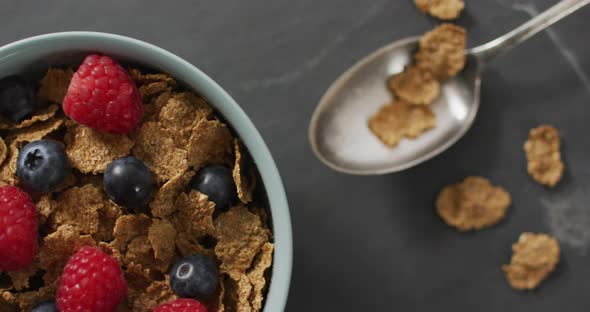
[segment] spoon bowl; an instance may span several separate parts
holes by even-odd
[[[395,148],[386,147],[369,129],[368,120],[383,105],[390,103],[393,99],[385,83],[392,75],[403,71],[404,67],[412,63],[414,52],[418,49],[419,37],[403,39],[381,48],[358,62],[338,78],[330,87],[320,101],[312,117],[309,129],[309,141],[314,152],[323,163],[335,170],[349,174],[366,175],[384,174],[400,171],[417,165],[443,152],[461,138],[472,125],[480,104],[480,89],[483,70],[490,61],[497,56],[506,52],[545,28],[587,4],[590,0],[561,0],[557,4],[506,34],[485,44],[466,51],[466,66],[459,74],[441,84],[440,96],[431,106],[436,116],[436,127],[411,140],[403,138]]]
[[[431,106],[437,117],[437,126],[414,140],[402,140],[396,148],[390,148],[382,144],[368,128],[368,119],[383,105],[392,102],[392,96],[386,85],[387,78],[402,71],[406,65],[411,63],[418,46],[419,37],[411,37],[391,44],[380,49],[363,59],[340,76],[321,99],[312,119],[309,134],[310,143],[315,153],[325,164],[338,171],[361,175],[382,174],[399,171],[421,163],[439,154],[462,137],[472,124],[479,106],[480,76],[475,59],[469,59],[466,68],[459,74],[442,85],[440,97]]]

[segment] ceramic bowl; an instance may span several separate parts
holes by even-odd
[[[141,66],[155,70],[169,73],[186,87],[203,96],[226,120],[247,147],[258,169],[268,200],[271,216],[271,224],[274,236],[275,249],[270,284],[263,311],[268,312],[283,311],[287,300],[291,274],[292,260],[292,239],[289,209],[282,181],[274,161],[264,141],[249,118],[229,94],[207,75],[191,64],[170,52],[146,42],[122,36],[104,33],[90,32],[63,32],[32,37],[0,47],[0,76],[7,76],[11,74],[22,74],[26,76],[40,77],[49,66],[56,65],[79,64],[85,55],[94,52],[106,54],[122,62]]]

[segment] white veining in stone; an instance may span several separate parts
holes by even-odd
[[[540,201],[546,213],[546,217],[551,233],[563,244],[565,244],[577,250],[584,255],[590,246],[590,204],[590,191],[590,185],[586,184],[579,184],[578,186],[572,185],[568,186],[571,190],[558,194],[553,194],[549,192],[541,197]]]
[[[590,246],[590,204],[590,184],[584,183],[578,181],[567,186],[567,189],[558,193],[554,193],[550,191],[546,192],[540,197],[540,202],[545,212],[545,217],[551,233],[563,244],[575,249],[580,253],[585,254]],[[590,92],[590,80],[587,74],[582,68],[575,54],[567,46],[556,31],[548,27],[545,31],[550,39],[574,71],[584,86],[586,90]],[[499,0],[499,3],[508,7],[525,13],[532,17],[538,15],[539,11],[535,5],[535,0]]]
[[[297,80],[304,76],[308,72],[313,69],[336,48],[346,40],[352,32],[356,31],[380,12],[386,1],[377,1],[349,28],[335,37],[318,51],[315,55],[307,60],[302,64],[291,70],[278,76],[247,81],[241,85],[242,89],[247,91],[258,88],[268,88],[279,85],[283,85]]]
[[[560,37],[555,30],[550,27],[545,30],[550,40],[556,45],[556,46],[564,58],[569,64],[576,74],[588,92],[590,92],[590,78],[581,66],[575,53],[570,49],[567,46]],[[521,11],[527,14],[531,17],[538,15],[541,12],[536,8],[534,0],[499,0],[500,4],[508,7],[514,10]]]

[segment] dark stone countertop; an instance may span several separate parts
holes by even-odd
[[[176,53],[209,74],[234,96],[258,127],[274,155],[287,188],[294,228],[294,269],[287,311],[583,311],[590,305],[589,261],[590,229],[590,166],[587,160],[590,146],[587,141],[590,94],[590,45],[585,38],[590,8],[585,8],[496,61],[483,78],[482,107],[472,130],[457,144],[442,155],[422,165],[398,174],[369,177],[348,176],[331,171],[314,157],[307,142],[308,121],[319,98],[335,78],[358,59],[389,42],[429,30],[436,22],[420,14],[409,0],[254,0],[114,1],[37,1],[5,0],[0,3],[0,45],[41,33],[69,30],[93,30],[123,34],[147,41]],[[475,174],[485,176],[511,191],[514,202],[506,220],[497,226],[477,233],[461,234],[446,226],[434,213],[433,200],[442,186]],[[522,231],[541,231],[555,234],[562,244],[562,260],[556,272],[535,292],[517,292],[509,288],[499,267],[510,259],[510,246]],[[459,23],[468,29],[470,47],[507,32],[556,0],[471,0]],[[522,145],[530,128],[547,121],[562,131],[567,172],[561,184],[554,190],[543,189],[527,176]]]

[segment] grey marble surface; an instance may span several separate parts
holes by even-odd
[[[148,41],[176,53],[207,72],[235,97],[257,126],[272,151],[284,179],[291,207],[294,230],[294,271],[287,311],[581,311],[590,306],[590,254],[590,170],[588,141],[590,105],[590,51],[586,31],[590,18],[590,8],[583,9],[495,62],[484,76],[481,111],[471,131],[446,153],[418,167],[398,174],[372,177],[348,176],[330,171],[314,158],[307,142],[307,125],[317,100],[336,77],[359,58],[396,39],[423,33],[436,22],[418,13],[410,0],[212,0],[156,1],[135,0],[69,1],[63,0],[41,1],[4,0],[0,1],[0,45],[41,33],[69,30],[94,30],[122,34]],[[514,203],[506,220],[496,227],[476,233],[461,234],[444,225],[434,213],[433,201],[441,186],[474,174],[486,176],[511,191]],[[510,246],[522,231],[541,231],[555,234],[562,244],[562,260],[556,272],[535,292],[517,292],[509,288],[499,267],[510,258]],[[458,23],[468,28],[470,46],[482,43],[511,29],[556,0],[467,0],[467,11]],[[546,121],[559,127],[564,138],[564,158],[567,168],[564,180],[555,190],[548,190],[534,184],[526,173],[522,144],[530,128]]]

